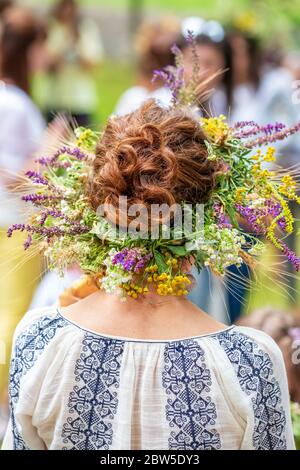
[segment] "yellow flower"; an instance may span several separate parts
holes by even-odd
[[[258,149],[256,153],[256,154],[251,157],[253,159],[251,160],[258,161],[261,159],[261,149]]]
[[[159,281],[163,281],[168,280],[170,276],[166,273],[163,273],[161,274],[157,277],[158,282]]]
[[[224,115],[220,115],[219,117],[205,118],[201,118],[200,123],[206,134],[214,143],[221,143],[226,141],[228,137],[230,132],[230,128],[226,122],[226,119]]]
[[[258,163],[254,164],[252,168],[252,173],[255,175],[253,176],[258,176],[260,174],[261,170],[261,165],[258,161]]]
[[[291,200],[295,200],[299,205],[300,203],[300,197],[297,195],[296,190],[297,186],[296,182],[289,174],[283,176],[281,180],[282,184],[279,186],[278,191],[289,199]]]
[[[264,161],[267,162],[272,162],[276,160],[275,156],[274,156],[276,149],[273,147],[268,147],[267,151],[263,158]]]
[[[274,172],[270,171],[266,169],[262,170],[260,173],[260,177],[263,178],[268,178],[274,176]]]
[[[76,145],[79,147],[84,147],[87,141],[92,137],[93,133],[91,129],[86,129],[82,131],[76,142]]]
[[[270,183],[268,186],[277,199],[281,203],[282,210],[272,221],[270,225],[267,230],[267,237],[278,249],[282,250],[282,247],[275,235],[275,231],[277,227],[277,223],[281,218],[285,218],[285,225],[286,225],[285,229],[287,233],[292,233],[294,226],[294,219],[290,209],[287,203],[284,199],[275,188]],[[285,181],[289,181],[288,177]]]

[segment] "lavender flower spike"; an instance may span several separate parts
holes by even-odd
[[[33,171],[30,170],[28,171],[24,174],[34,182],[34,183],[44,185],[49,185],[49,184],[48,180],[43,177],[40,173]]]
[[[256,147],[258,146],[262,146],[266,144],[276,142],[284,139],[296,133],[300,130],[300,122],[297,123],[297,124],[291,127],[285,128],[283,130],[276,132],[272,134],[267,134],[263,136],[256,139],[251,140],[245,143],[245,147],[250,148]]]

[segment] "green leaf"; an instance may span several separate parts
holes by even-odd
[[[167,270],[167,266],[165,260],[163,256],[159,251],[155,250],[154,249],[154,253],[153,251],[155,262],[158,268],[158,272],[161,273],[165,272]]]
[[[238,229],[239,227],[236,217],[236,215],[234,210],[231,206],[227,206],[229,207],[226,207],[226,211],[228,214],[230,218],[231,222],[234,227]]]
[[[171,245],[167,245],[166,247],[169,251],[175,255],[180,256],[185,256],[187,254],[187,250],[186,250],[185,246],[179,246]]]

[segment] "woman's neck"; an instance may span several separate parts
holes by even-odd
[[[125,303],[116,295],[109,295],[102,291],[99,291],[68,307],[61,309],[63,316],[84,328],[102,334],[128,338],[151,339],[157,340],[162,339],[173,339],[196,336],[217,331],[226,327],[207,315],[183,297],[168,296],[162,297],[153,292],[140,299],[128,299]]]

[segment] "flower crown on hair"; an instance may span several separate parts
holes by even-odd
[[[148,293],[150,287],[160,295],[186,295],[190,289],[191,279],[186,273],[186,262],[193,261],[199,270],[206,266],[215,274],[223,277],[228,266],[245,263],[252,268],[264,247],[263,239],[269,240],[295,267],[298,272],[300,268],[300,258],[288,248],[283,238],[294,231],[294,219],[289,206],[289,201],[300,202],[294,171],[290,175],[275,164],[275,148],[269,145],[264,151],[260,148],[289,136],[300,129],[300,123],[289,128],[279,122],[273,125],[261,126],[254,122],[240,122],[230,128],[224,116],[198,119],[206,137],[205,143],[209,159],[219,161],[225,170],[218,175],[217,184],[204,208],[203,224],[199,230],[192,215],[193,230],[176,232],[176,225],[171,226],[171,237],[165,238],[162,232],[154,238],[131,237],[128,233],[120,231],[116,237],[109,222],[94,210],[86,193],[86,186],[90,176],[92,164],[99,135],[91,130],[80,127],[74,130],[73,140],[59,148],[50,156],[37,158],[41,171],[30,171],[26,173],[29,186],[35,188],[21,197],[34,208],[27,223],[14,225],[7,230],[9,238],[16,231],[27,232],[27,237],[23,246],[26,250],[33,244],[37,244],[47,257],[50,268],[57,269],[62,273],[68,266],[77,263],[84,272],[94,276],[99,287],[110,293],[119,293],[123,299],[127,297],[137,298]],[[173,93],[173,106],[193,105],[195,88],[185,85],[179,50],[173,49],[177,56],[177,66],[163,71],[160,75],[165,78]],[[273,162],[272,170],[265,166]]]

